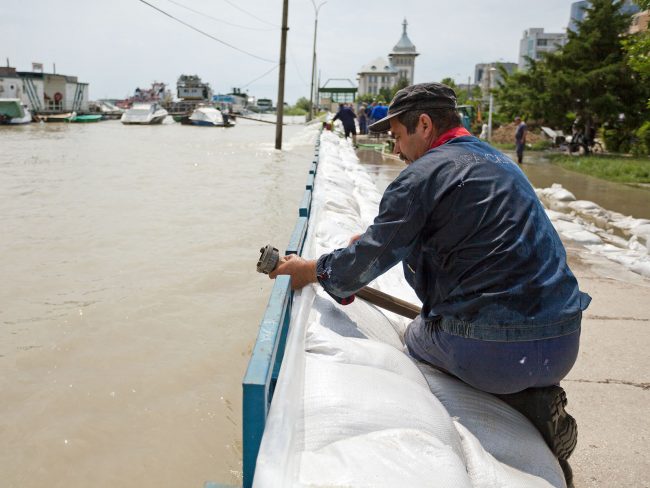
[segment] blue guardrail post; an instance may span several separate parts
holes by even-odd
[[[289,324],[291,313],[291,289],[289,276],[279,276],[275,281],[266,311],[261,323],[256,343],[243,382],[243,484],[245,488],[252,486],[257,456],[261,442],[272,395],[271,387],[274,365],[283,328]]]

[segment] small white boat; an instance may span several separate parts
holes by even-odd
[[[22,103],[20,99],[16,98],[0,98],[0,124],[10,124],[14,125],[19,124],[26,124],[32,122],[32,115],[27,106]]]
[[[122,124],[161,124],[168,114],[167,110],[163,109],[158,103],[136,103],[122,115],[121,120]]]
[[[198,107],[192,112],[191,116],[181,121],[182,123],[192,125],[218,127],[230,127],[234,125],[234,120],[226,114],[223,113],[219,110],[212,107]]]

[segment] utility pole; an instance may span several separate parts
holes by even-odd
[[[279,81],[277,103],[276,135],[275,148],[278,149],[282,149],[283,109],[284,111],[284,88],[285,76],[286,54],[286,45],[288,26],[287,28],[288,14],[288,0],[283,0],[282,28],[281,31],[281,46],[279,70]]]
[[[488,140],[491,144],[492,140],[492,124],[493,104],[494,100],[493,99],[493,94],[492,90],[493,84],[493,78],[494,74],[497,70],[493,67],[490,67],[488,71],[489,77],[489,84],[488,82],[489,90],[489,105],[488,128]]]
[[[314,7],[315,17],[314,29],[313,48],[312,68],[311,75],[310,101],[309,104],[309,112],[307,116],[307,122],[311,121],[313,117],[314,107],[313,109],[314,89],[315,70],[316,62],[316,46],[317,34],[318,14],[321,7],[327,2],[325,1],[321,2],[317,7],[314,1],[315,0],[311,0]]]

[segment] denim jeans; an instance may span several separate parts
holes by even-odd
[[[580,329],[569,334],[545,339],[513,342],[479,340],[455,335],[445,332],[437,322],[426,322],[419,316],[407,328],[405,339],[409,352],[415,359],[428,363],[456,377],[475,388],[494,394],[506,394],[518,392],[527,388],[551,386],[559,383],[570,371],[576,360],[579,347]]]

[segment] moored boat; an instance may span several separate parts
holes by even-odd
[[[231,127],[235,125],[234,121],[226,114],[219,110],[212,107],[197,107],[189,117],[185,117],[181,119],[181,123],[187,125],[191,125],[215,127]]]
[[[13,125],[30,123],[32,120],[32,115],[28,108],[17,98],[4,98],[0,100],[0,124],[9,124]]]
[[[65,113],[41,114],[37,114],[37,120],[50,123],[55,122],[69,122],[77,116],[76,112],[69,112]]]
[[[137,124],[146,125],[161,124],[168,114],[167,110],[163,109],[158,103],[137,103],[122,115],[121,120],[122,124]]]
[[[70,122],[78,123],[82,123],[97,122],[103,119],[103,116],[99,114],[85,114],[83,115],[77,115],[74,117],[70,119]]]

